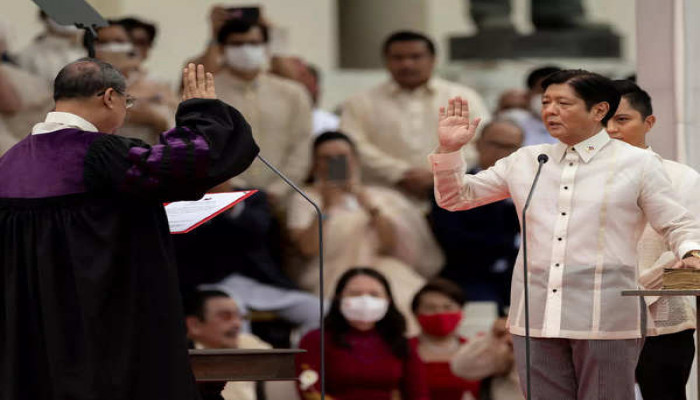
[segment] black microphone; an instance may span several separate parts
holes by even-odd
[[[522,212],[523,266],[525,310],[525,328],[526,366],[526,376],[527,400],[531,400],[531,380],[530,371],[531,367],[530,352],[530,334],[529,311],[529,295],[528,272],[527,249],[527,234],[526,221],[527,223],[526,213],[528,208],[542,169],[543,165],[548,161],[549,157],[545,154],[539,154],[537,158],[538,164],[538,168]]]
[[[320,369],[319,373],[320,377],[321,396],[321,400],[325,399],[326,390],[325,385],[325,339],[324,314],[324,281],[323,244],[323,216],[320,207],[300,188],[280,171],[258,153],[257,158],[307,201],[312,205],[316,212],[318,220],[319,248],[319,275],[320,285],[319,289],[320,333]]]

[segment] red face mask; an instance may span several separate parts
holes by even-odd
[[[425,333],[434,336],[443,337],[452,333],[458,326],[462,318],[462,314],[461,310],[456,312],[429,314],[421,314],[417,316],[418,321]]]

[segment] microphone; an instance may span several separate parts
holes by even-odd
[[[523,259],[524,292],[525,306],[525,321],[526,375],[527,400],[531,400],[531,380],[530,371],[531,367],[530,350],[530,334],[529,311],[529,295],[528,272],[527,245],[527,222],[526,213],[528,208],[542,169],[543,165],[548,161],[549,157],[545,154],[539,154],[537,158],[538,164],[538,168],[522,212],[522,225]]]
[[[319,275],[320,285],[319,289],[320,331],[320,379],[321,395],[320,400],[324,400],[326,391],[325,384],[325,338],[324,315],[324,281],[323,244],[323,216],[320,207],[300,188],[280,171],[258,153],[257,158],[307,201],[312,205],[316,212],[318,220],[319,248]]]

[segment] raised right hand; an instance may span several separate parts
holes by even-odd
[[[183,69],[183,83],[182,102],[193,98],[216,99],[217,97],[215,90],[214,79],[213,75],[209,72],[205,72],[204,66],[200,64],[196,66],[193,62]]]
[[[439,141],[438,153],[446,153],[458,151],[465,145],[470,142],[475,135],[476,131],[481,119],[477,118],[471,121],[469,119],[469,106],[467,100],[458,96],[449,100],[447,109],[444,107],[440,107],[438,131]]]

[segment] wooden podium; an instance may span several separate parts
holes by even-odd
[[[289,349],[269,349],[259,350],[237,349],[225,349],[205,350],[189,350],[192,370],[198,382],[256,381],[287,380],[295,380],[295,356],[305,350]]]
[[[626,290],[622,291],[622,296],[636,296],[640,297],[651,296],[692,296],[696,298],[696,325],[700,318],[700,289],[688,289],[680,290],[663,289],[659,290]],[[698,387],[697,393],[698,392],[697,398],[700,400],[700,335],[696,330],[696,363],[698,363],[696,368]]]

